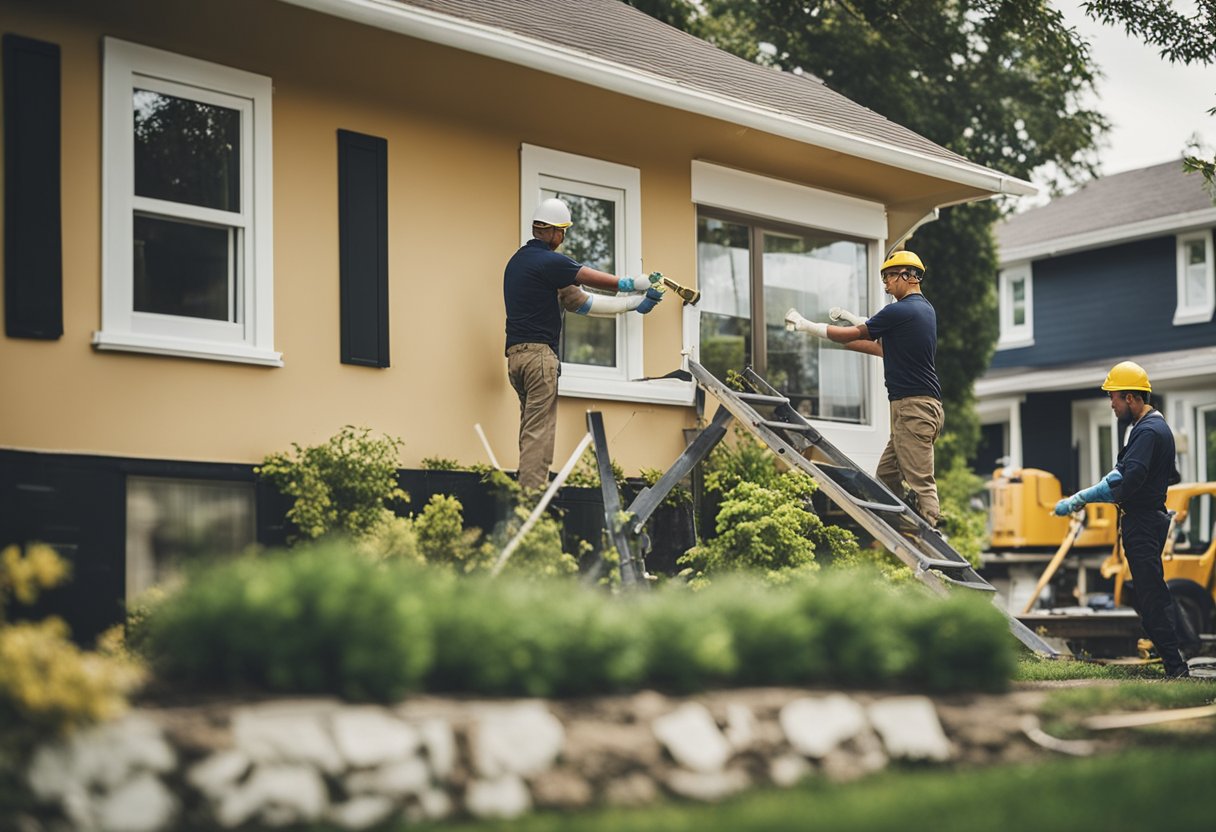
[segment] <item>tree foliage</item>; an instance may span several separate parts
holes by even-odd
[[[1082,4],[1087,16],[1106,25],[1122,25],[1128,34],[1141,40],[1149,45],[1161,48],[1160,56],[1169,62],[1189,65],[1193,62],[1206,65],[1216,63],[1216,0],[1195,0],[1195,14],[1189,17],[1176,10],[1170,0],[1093,0]],[[1199,172],[1205,179],[1216,202],[1216,158],[1206,159],[1186,153],[1183,160],[1184,169],[1190,172]],[[1216,108],[1211,108],[1208,115],[1216,115]]]
[[[1109,125],[1101,113],[1082,104],[1096,81],[1087,45],[1044,0],[702,0],[636,0],[633,5],[741,57],[788,71],[812,75],[845,96],[971,160],[1019,178],[1044,177],[1054,191],[1094,176],[1097,166],[1096,142]],[[919,228],[910,244],[929,267],[924,289],[939,315],[938,371],[942,378],[948,430],[960,435],[950,447],[967,456],[979,438],[970,392],[974,381],[987,368],[997,336],[995,282],[997,255],[990,228],[1002,209],[995,203],[983,203],[944,209],[938,221]]]

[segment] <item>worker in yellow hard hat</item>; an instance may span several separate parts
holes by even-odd
[[[662,298],[665,288],[658,273],[651,277],[618,277],[583,264],[557,252],[573,224],[570,208],[561,198],[552,197],[539,202],[532,216],[532,238],[511,257],[505,268],[503,288],[506,317],[506,352],[509,379],[520,400],[519,461],[519,484],[528,492],[546,486],[554,449],[559,368],[558,345],[563,324],[562,309],[581,315],[608,317],[632,311],[647,315]],[[595,294],[584,291],[583,286],[615,294]]]
[[[837,306],[829,310],[829,319],[845,323],[836,325],[808,320],[793,308],[785,316],[786,328],[845,345],[846,349],[882,357],[890,407],[891,436],[879,460],[875,475],[896,495],[904,496],[906,482],[909,501],[927,522],[935,528],[941,514],[934,472],[934,444],[944,424],[941,387],[935,368],[937,334],[935,310],[920,290],[926,269],[918,254],[902,249],[891,254],[882,264],[880,271],[884,291],[897,302],[889,304],[868,319]]]
[[[1183,643],[1196,640],[1182,616],[1163,578],[1162,553],[1168,533],[1169,519],[1165,505],[1167,488],[1180,479],[1176,469],[1174,435],[1164,417],[1151,403],[1152,388],[1146,371],[1135,362],[1125,361],[1113,366],[1101,387],[1110,397],[1112,410],[1120,423],[1131,421],[1132,428],[1114,469],[1094,485],[1056,503],[1055,514],[1062,516],[1078,511],[1088,502],[1110,502],[1119,505],[1121,542],[1132,574],[1132,600],[1146,634],[1161,657],[1167,677],[1180,679],[1190,675],[1182,648]]]

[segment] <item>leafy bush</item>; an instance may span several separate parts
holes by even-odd
[[[62,620],[54,617],[38,622],[6,623],[5,613],[8,602],[14,599],[26,605],[34,602],[42,590],[53,588],[68,578],[68,566],[50,546],[32,545],[23,553],[18,546],[8,546],[0,554],[0,727],[9,735],[15,730],[25,735],[14,739],[19,745],[44,732],[62,732],[116,715],[126,707],[128,694],[143,681],[143,668],[129,657],[82,650],[70,641],[68,628]]]
[[[255,471],[295,501],[287,516],[303,539],[316,539],[337,531],[356,538],[377,533],[393,514],[393,505],[408,502],[408,495],[398,486],[397,477],[401,440],[390,436],[372,437],[370,429],[346,426],[325,443],[307,448],[293,442],[291,452],[270,454]]]
[[[352,555],[333,542],[204,568],[146,617],[138,643],[165,680],[192,687],[211,684],[390,701],[412,690],[490,695],[570,696],[653,687],[682,692],[729,684],[816,684],[917,687],[933,690],[998,689],[1010,678],[1013,644],[1003,618],[985,599],[962,594],[943,602],[918,589],[887,587],[869,574],[833,573],[776,588],[744,575],[729,576],[700,592],[674,583],[654,592],[618,597],[564,581],[419,569],[397,559],[378,563]]]
[[[419,573],[398,561],[390,568],[352,555],[344,543],[334,542],[256,557],[244,557],[194,571],[183,588],[153,608],[142,623],[144,630],[135,639],[161,677],[186,686],[209,685],[252,686],[266,690],[338,694],[354,700],[391,700],[418,688],[432,658],[433,643],[423,598],[413,584]]]
[[[988,515],[980,498],[985,488],[985,481],[967,468],[962,458],[955,456],[949,468],[937,474],[937,484],[941,509],[941,527],[952,547],[977,568],[981,565],[981,552],[985,549],[988,539]]]

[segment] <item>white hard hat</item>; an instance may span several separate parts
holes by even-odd
[[[571,216],[568,206],[561,200],[557,198],[544,199],[537,207],[532,218],[533,224],[541,223],[541,224],[563,228],[569,228],[572,224]]]

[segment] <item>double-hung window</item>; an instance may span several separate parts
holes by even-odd
[[[1216,306],[1216,269],[1214,265],[1212,231],[1206,230],[1201,232],[1177,236],[1177,301],[1173,324],[1180,325],[1211,322]]]
[[[643,274],[641,248],[640,171],[636,168],[526,144],[521,146],[521,241],[532,239],[531,218],[536,206],[545,198],[560,197],[570,208],[573,225],[559,250],[584,265],[619,276],[635,276]],[[682,403],[691,401],[691,386],[680,382],[635,382],[643,376],[642,355],[643,319],[634,312],[606,318],[565,313],[559,353],[563,364],[558,390],[561,395],[625,400]]]
[[[997,349],[1005,349],[1032,346],[1034,342],[1033,321],[1033,286],[1031,265],[1027,263],[1008,267],[1000,271],[998,285],[999,331]]]
[[[99,348],[275,365],[281,364],[281,355],[273,350],[273,273],[271,186],[271,81],[267,77],[109,38],[104,45],[103,145],[104,175],[102,327],[93,338]]]

